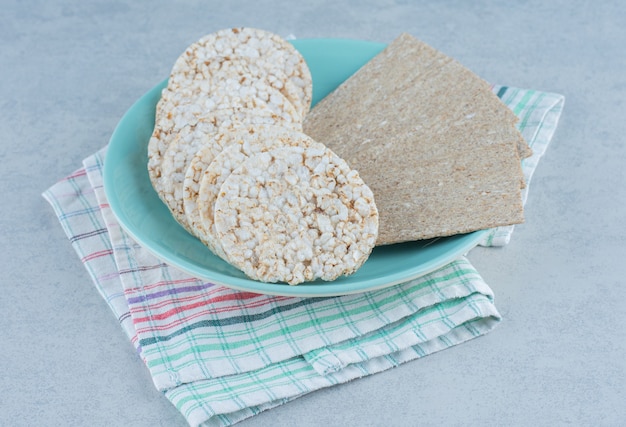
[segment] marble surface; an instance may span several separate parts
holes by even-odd
[[[185,426],[185,420],[153,386],[147,372],[93,285],[40,192],[79,166],[81,160],[104,145],[122,114],[139,96],[167,76],[172,62],[189,43],[212,30],[233,26],[253,26],[300,38],[339,37],[388,42],[405,30],[455,58],[490,82],[565,94],[565,110],[553,141],[535,174],[526,210],[527,222],[518,227],[509,246],[499,249],[476,248],[468,256],[496,293],[496,303],[505,319],[495,331],[474,341],[370,377],[309,395],[245,421],[240,426],[519,425],[623,425],[626,419],[626,270],[623,259],[626,252],[626,162],[624,104],[626,97],[626,9],[622,1],[433,2],[400,0],[360,1],[193,1],[162,2],[1,0],[0,36],[0,135],[1,240],[2,244],[0,314],[0,425],[75,426]]]

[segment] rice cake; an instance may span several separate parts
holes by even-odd
[[[317,143],[305,134],[281,126],[269,125],[252,125],[240,128],[223,130],[221,141],[223,148],[216,157],[208,146],[197,152],[185,175],[184,193],[184,209],[188,224],[195,235],[218,256],[225,258],[217,237],[214,224],[214,206],[220,191],[221,186],[228,176],[248,158],[258,153],[267,151],[282,146],[297,146],[306,147],[315,146],[319,149],[323,148],[322,144]]]
[[[202,139],[214,134],[218,131],[218,126],[215,122],[206,118],[182,127],[178,132],[174,133],[165,131],[156,126],[148,145],[148,171],[150,179],[155,190],[161,199],[168,205],[167,197],[170,197],[168,192],[164,188],[169,186],[170,177],[167,175],[173,166],[171,165],[172,159],[167,160],[171,163],[166,166],[166,172],[163,171],[163,162],[166,157],[171,156],[176,153],[167,153],[173,141],[182,140],[186,143],[193,139]]]
[[[161,164],[161,178],[155,188],[178,222],[190,231],[184,212],[183,201],[183,187],[185,175],[191,161],[196,153],[204,146],[209,146],[217,154],[222,148],[219,144],[218,134],[220,129],[234,128],[251,124],[280,124],[284,126],[293,126],[296,130],[300,129],[300,123],[291,123],[282,121],[281,117],[277,117],[265,103],[255,103],[254,108],[228,108],[212,111],[200,118],[196,124],[187,126],[180,131],[166,149]]]
[[[235,28],[217,31],[204,37],[187,48],[173,66],[167,86],[162,92],[156,108],[155,128],[148,144],[149,170],[151,182],[156,185],[162,174],[161,166],[166,149],[182,128],[190,125],[195,126],[200,118],[213,110],[236,107],[250,107],[250,99],[265,101],[280,116],[287,121],[299,123],[309,109],[312,96],[312,85],[311,74],[305,61],[293,46],[278,36],[266,31],[248,28]]]
[[[302,119],[309,110],[312,97],[312,79],[309,68],[300,53],[289,43],[277,35],[267,31],[251,28],[232,28],[220,30],[207,35],[192,44],[181,54],[172,67],[168,87],[171,91],[184,90],[196,90],[201,81],[209,79],[216,69],[231,65],[236,60],[241,65],[247,62],[248,66],[243,75],[258,80],[264,79],[284,94],[300,113]]]
[[[299,128],[301,124],[301,117],[292,104],[278,91],[264,82],[251,79],[242,80],[234,79],[227,75],[218,74],[215,81],[209,84],[210,92],[205,94],[199,93],[187,96],[184,92],[175,93],[165,89],[157,105],[155,120],[155,128],[148,145],[149,167],[151,182],[155,183],[161,175],[164,154],[171,143],[181,129],[187,126],[195,126],[201,118],[217,110],[223,110],[231,108],[253,110],[263,109],[263,115],[272,115],[271,121],[285,123],[294,128]]]
[[[192,79],[187,85],[173,89],[169,86],[162,91],[161,98],[157,105],[156,118],[157,125],[162,129],[175,131],[180,128],[180,124],[185,124],[193,121],[194,117],[213,110],[238,106],[245,106],[252,99],[264,102],[274,109],[274,112],[290,122],[301,122],[303,118],[300,112],[288,98],[275,87],[252,70],[253,66],[246,61],[235,59],[225,62],[215,70],[205,71],[205,73]]]
[[[223,184],[215,206],[215,227],[228,261],[253,279],[268,282],[286,282],[292,285],[317,279],[331,280],[354,272],[365,262],[375,244],[378,224],[378,215],[371,191],[355,171],[350,169],[343,160],[326,148],[283,147],[253,155],[230,174]]]
[[[433,238],[523,222],[521,191],[523,180],[520,157],[523,139],[515,127],[511,112],[492,92],[488,84],[456,61],[407,34],[402,34],[312,109],[303,123],[305,133],[328,146],[357,170],[373,191],[380,214],[378,245]]]

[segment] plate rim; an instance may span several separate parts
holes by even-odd
[[[356,283],[333,284],[333,282],[313,283],[304,283],[293,286],[283,283],[267,283],[245,278],[234,277],[221,272],[193,265],[168,253],[161,252],[152,247],[151,243],[142,236],[134,232],[134,227],[126,218],[117,194],[114,190],[112,160],[106,161],[113,156],[114,151],[107,149],[103,167],[103,187],[112,213],[124,231],[136,242],[161,261],[188,274],[199,279],[240,291],[279,296],[300,297],[328,297],[361,293],[390,287],[419,278],[440,268],[460,257],[479,244],[489,231],[489,229],[479,230],[462,235],[460,244],[428,261],[400,273],[394,273],[383,276],[389,280],[378,278],[365,278]],[[151,88],[140,97],[127,109],[118,122],[110,138],[108,147],[115,144],[131,116],[137,113],[137,109],[166,84],[167,78]],[[380,48],[386,45],[381,43],[352,39],[322,38],[292,40],[297,48],[299,44],[309,45],[319,43],[348,43],[354,45],[360,44],[369,48]]]

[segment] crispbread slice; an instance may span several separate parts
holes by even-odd
[[[247,159],[255,154],[268,151],[281,146],[297,146],[306,147],[315,146],[319,149],[323,148],[322,144],[317,143],[301,132],[280,126],[272,125],[252,125],[234,129],[225,129],[221,134],[221,144],[223,148],[216,156],[210,147],[205,147],[196,153],[187,171],[184,186],[184,208],[188,223],[194,234],[209,248],[220,257],[225,258],[217,237],[214,224],[214,206],[222,184],[231,173]]]
[[[267,282],[286,282],[292,285],[317,279],[330,280],[355,272],[365,261],[375,245],[378,222],[378,215],[371,191],[355,171],[350,169],[344,161],[325,147],[284,146],[270,151],[255,154],[233,171],[224,182],[215,205],[215,225],[221,246],[229,262],[240,269],[251,278]]]
[[[407,34],[403,34],[323,100],[307,116],[304,123],[304,132],[328,146],[355,168],[374,193],[380,214],[378,245],[445,236],[523,222],[520,186],[523,181],[520,160],[523,146],[511,112],[492,92],[488,84],[456,61]]]
[[[522,134],[518,134],[517,145],[518,154],[521,160],[522,159],[527,158],[531,156],[532,156],[533,152],[531,148],[528,144],[526,140],[520,135]],[[525,187],[525,180],[522,184],[522,188]]]

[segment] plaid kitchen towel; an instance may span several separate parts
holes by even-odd
[[[155,385],[181,412],[191,425],[228,425],[318,389],[375,373],[485,334],[496,326],[500,317],[494,304],[492,292],[469,262],[461,258],[426,276],[386,289],[348,296],[321,298],[301,298],[269,296],[236,291],[199,280],[161,262],[136,243],[119,227],[107,203],[102,184],[104,149],[84,160],[81,168],[46,191],[43,195],[53,207],[61,224],[98,290],[113,312],[149,370]],[[523,163],[528,184],[539,158],[549,143],[562,109],[563,96],[555,94],[495,86],[494,90],[520,118],[519,127],[535,153]],[[507,243],[513,230],[510,226],[492,231],[482,245],[502,245]]]

